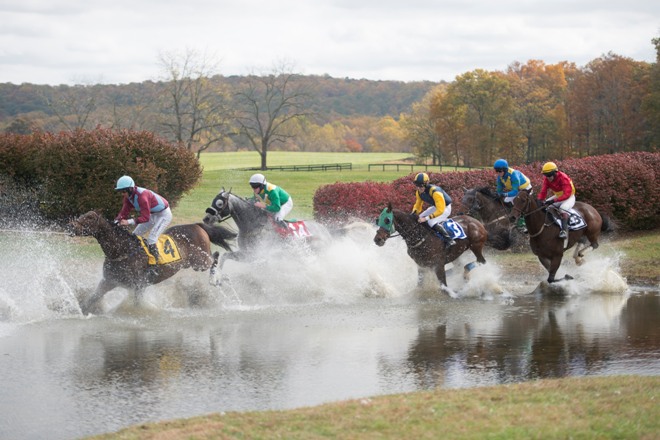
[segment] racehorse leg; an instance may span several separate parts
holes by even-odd
[[[218,257],[219,253],[215,252],[213,255],[214,262],[213,263],[210,270],[210,284],[217,287],[221,285],[222,281],[221,277],[218,277],[225,263],[228,259],[236,261],[240,261],[244,257],[244,253],[240,251],[235,252],[227,252],[223,254],[218,262]]]
[[[583,237],[578,244],[574,252],[573,257],[577,265],[580,265],[584,263],[584,257],[586,253],[594,250],[598,248],[600,244],[596,241],[588,244],[585,242],[587,241],[586,237]]]
[[[549,271],[548,283],[552,283],[556,281],[555,277],[556,273],[557,272],[562,260],[562,256],[561,254],[558,256],[556,256],[551,259],[549,263],[549,268],[547,267],[545,268]],[[567,275],[565,279],[572,279],[571,277]]]
[[[438,279],[443,287],[447,287],[446,276],[446,274],[444,264],[439,264],[436,266],[434,271]]]
[[[87,298],[80,302],[81,311],[83,315],[94,314],[98,314],[101,310],[99,306],[99,302],[105,294],[116,287],[118,285],[103,278],[96,289],[94,293]]]

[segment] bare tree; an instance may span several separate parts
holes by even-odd
[[[55,115],[65,130],[87,129],[96,124],[90,121],[91,114],[98,108],[100,97],[100,88],[92,85],[81,84],[77,84],[73,86],[62,85],[53,89],[52,93],[43,95],[45,102]]]
[[[230,122],[232,115],[230,108],[230,95],[226,86],[220,80],[212,78],[216,73],[216,63],[212,62],[206,55],[201,55],[189,48],[183,53],[164,53],[160,55],[160,62],[167,76],[165,96],[163,103],[163,118],[161,123],[171,135],[175,141],[185,145],[189,151],[196,150],[198,156],[205,150],[228,135]]]
[[[260,76],[249,75],[245,80],[236,96],[238,111],[235,120],[239,130],[239,135],[245,137],[261,157],[261,170],[267,170],[267,154],[272,145],[276,143],[283,143],[289,138],[293,136],[291,130],[287,130],[287,125],[295,120],[313,115],[309,110],[311,96],[302,81],[296,81],[300,76],[290,72],[286,64],[276,68],[269,74]]]

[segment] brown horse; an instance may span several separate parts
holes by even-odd
[[[157,284],[171,277],[181,269],[192,268],[197,271],[204,271],[210,269],[214,263],[211,253],[210,244],[212,243],[232,251],[226,240],[235,238],[236,234],[220,226],[209,226],[202,223],[179,225],[168,228],[164,233],[174,241],[180,258],[170,263],[161,265],[156,275],[151,278],[146,270],[148,266],[148,256],[138,238],[125,228],[109,222],[95,211],[91,211],[73,220],[69,225],[73,235],[94,237],[100,245],[105,255],[103,266],[103,277],[92,295],[80,302],[82,314],[99,313],[99,302],[106,293],[117,287],[123,287],[133,292],[135,304],[139,305],[142,294],[148,285]]]
[[[468,210],[467,214],[471,216],[477,216],[484,224],[488,233],[488,239],[487,244],[498,250],[505,250],[510,248],[512,244],[511,231],[511,225],[509,221],[509,211],[495,191],[488,187],[482,187],[483,188],[466,189],[461,202]]]
[[[390,238],[395,231],[399,233],[406,243],[408,255],[415,261],[418,266],[432,269],[443,286],[447,287],[445,268],[446,264],[455,260],[469,248],[477,258],[477,262],[482,264],[486,262],[482,252],[487,238],[487,233],[482,223],[475,219],[468,216],[456,216],[451,219],[460,224],[466,234],[465,238],[455,240],[456,244],[447,248],[444,240],[428,227],[419,223],[416,218],[407,213],[392,208],[391,202],[383,211],[378,220],[379,227],[373,241],[379,246],[383,246],[386,240]],[[465,266],[467,272],[473,267],[475,263],[471,263]]]
[[[515,223],[522,214],[525,218],[529,233],[530,245],[532,251],[538,258],[549,274],[547,281],[551,283],[555,281],[555,275],[561,263],[564,251],[579,243],[576,247],[573,257],[578,265],[582,263],[585,251],[596,249],[599,245],[598,240],[601,232],[609,229],[609,218],[602,216],[594,207],[582,202],[575,202],[574,209],[583,217],[587,227],[576,230],[570,230],[566,242],[558,237],[560,228],[555,221],[550,210],[555,208],[546,209],[535,197],[523,191],[516,197],[511,213],[511,221]],[[570,275],[566,274],[564,279],[573,279]]]

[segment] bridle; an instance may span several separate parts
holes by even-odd
[[[530,195],[528,195],[524,208],[519,208],[514,205],[511,212],[513,213],[517,212],[519,217],[527,217],[538,211],[544,209],[544,206],[542,206],[530,211],[531,201]],[[530,233],[529,236],[531,239],[541,234],[547,225],[544,221],[539,231],[535,233]]]
[[[479,203],[477,194],[480,192],[474,188],[473,200],[471,204],[468,208],[468,215],[474,217],[475,212],[476,212],[484,207]],[[505,214],[489,221],[483,224],[485,226],[501,221],[500,220],[506,219],[508,222],[508,216],[505,208]],[[498,200],[494,200],[492,201],[499,202],[503,209],[505,204]],[[485,197],[489,197],[486,194],[481,194]]]

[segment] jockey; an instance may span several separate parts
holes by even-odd
[[[531,194],[532,190],[532,185],[530,179],[525,176],[522,172],[509,167],[508,162],[504,159],[497,159],[494,164],[493,167],[497,175],[496,182],[496,193],[502,197],[504,202],[507,206],[511,207],[515,198],[521,189],[527,191]],[[518,227],[524,232],[526,231],[524,216],[521,216],[518,223]]]
[[[542,188],[538,196],[539,201],[546,205],[552,205],[560,209],[562,227],[558,238],[564,239],[567,237],[569,212],[568,212],[574,205],[576,200],[575,195],[576,191],[572,180],[564,173],[560,171],[555,163],[551,162],[546,162],[541,169],[544,176]],[[552,191],[552,195],[546,200],[548,190]]]
[[[429,176],[425,173],[418,173],[413,180],[416,187],[416,201],[411,212],[418,216],[418,223],[427,222],[428,226],[442,235],[446,239],[448,247],[454,245],[455,241],[443,227],[442,222],[448,218],[451,213],[451,199],[447,193],[439,186],[434,185],[429,182]],[[422,208],[425,201],[429,206],[427,209],[422,212]]]
[[[256,200],[255,205],[259,208],[264,209],[273,214],[275,220],[279,223],[283,225],[285,216],[289,214],[293,207],[293,201],[291,196],[284,190],[280,187],[268,182],[263,174],[258,173],[251,176],[249,180],[249,184],[253,190]]]
[[[118,179],[115,190],[123,193],[123,205],[116,218],[120,226],[137,225],[133,232],[135,234],[145,238],[149,251],[157,261],[160,257],[157,247],[158,238],[167,227],[172,220],[172,214],[167,200],[161,196],[150,190],[140,187],[135,186],[134,180],[129,176],[125,175]],[[130,213],[134,208],[138,214],[137,218],[129,218]]]

